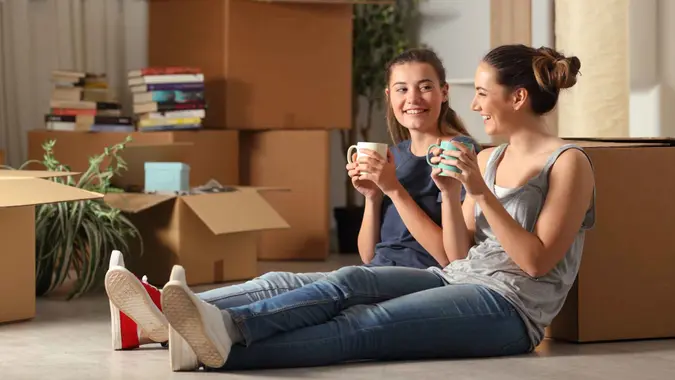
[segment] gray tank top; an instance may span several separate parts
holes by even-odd
[[[586,229],[592,228],[595,222],[595,189],[593,201],[587,212],[574,241],[562,260],[547,275],[537,278],[530,277],[513,262],[497,240],[479,206],[475,207],[476,229],[474,246],[469,250],[467,258],[454,261],[443,269],[433,268],[427,269],[442,276],[451,284],[475,284],[485,286],[495,291],[512,303],[523,319],[528,329],[532,347],[536,347],[544,337],[544,330],[560,310],[577,275],[581,259]],[[560,154],[569,149],[578,149],[586,154],[579,146],[568,144],[559,148],[551,154],[541,172],[521,187],[511,189],[501,188],[495,185],[497,164],[508,144],[502,144],[494,150],[487,163],[484,178],[490,190],[494,193],[511,216],[528,231],[533,231],[548,191],[548,174]]]

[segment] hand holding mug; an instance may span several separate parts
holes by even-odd
[[[480,170],[472,144],[455,141],[443,141],[439,146],[435,144],[429,147],[429,149],[438,148],[443,151],[433,159],[428,159],[430,165],[434,166],[435,175],[434,180],[443,192],[443,187],[449,188],[444,181],[437,181],[437,178],[444,177],[450,177],[459,181],[464,187],[468,194],[475,196],[483,194],[488,190]]]
[[[442,193],[457,193],[457,195],[461,194],[461,190],[462,182],[449,175],[443,173],[443,169],[441,166],[441,162],[444,157],[443,153],[444,149],[440,147],[440,139],[438,144],[434,144],[428,148],[428,152],[431,154],[431,158],[427,153],[427,160],[429,165],[433,167],[431,174],[432,179]]]
[[[364,148],[359,150],[364,155],[357,157],[358,169],[361,173],[358,179],[371,181],[385,194],[397,188],[400,184],[396,176],[396,172],[393,154],[387,149],[385,157],[373,150]]]
[[[371,181],[366,180],[360,178],[361,172],[358,168],[359,164],[356,162],[358,154],[354,153],[346,166],[348,172],[348,176],[351,178],[352,184],[357,191],[365,197],[372,200],[377,198],[382,195],[382,191],[378,187],[376,184]]]

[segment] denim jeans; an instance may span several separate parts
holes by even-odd
[[[325,365],[356,360],[399,360],[495,356],[519,354],[529,352],[531,346],[526,327],[514,307],[501,296],[489,289],[474,285],[457,285],[449,284],[432,272],[420,269],[400,267],[371,267],[356,266],[342,268],[304,286],[243,306],[231,307],[226,310],[240,329],[245,341],[233,346],[223,370],[275,368]]]
[[[241,284],[234,285],[218,288],[196,294],[201,299],[216,306],[221,310],[232,307],[246,305],[261,300],[273,297],[291,290],[296,289],[314,282],[327,276],[331,272],[300,273],[282,272],[269,272],[259,277]]]

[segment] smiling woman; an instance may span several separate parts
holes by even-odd
[[[432,49],[411,49],[400,55],[389,63],[386,74],[388,87],[385,91],[389,102],[387,109],[387,117],[388,129],[394,142],[398,143],[411,137],[411,130],[418,130],[425,125],[435,127],[440,136],[452,136],[456,134],[470,136],[467,130],[455,111],[451,108],[448,95],[449,86],[446,81],[446,74],[442,62]],[[437,109],[429,105],[441,104]]]

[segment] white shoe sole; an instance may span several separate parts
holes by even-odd
[[[168,322],[166,318],[153,302],[143,286],[137,278],[130,272],[122,267],[117,267],[108,270],[105,279],[105,287],[111,303],[111,310],[116,309],[120,310],[135,322],[147,335],[153,341],[162,343],[168,341]],[[119,312],[116,319],[113,316],[113,324],[116,320],[119,325]]]
[[[198,370],[200,365],[196,355],[190,346],[175,329],[169,327],[169,342],[170,364],[172,371],[191,371]]]
[[[162,308],[172,328],[185,339],[196,355],[198,360],[205,365],[212,368],[219,368],[224,365],[231,348],[231,340],[226,332],[220,311],[214,307],[210,308],[201,306],[201,300],[193,295],[189,289],[179,281],[169,281],[162,290]]]
[[[111,333],[113,338],[112,340],[113,350],[123,350],[122,343],[121,331],[120,320],[120,312],[118,308],[110,301],[109,301],[111,316]]]

